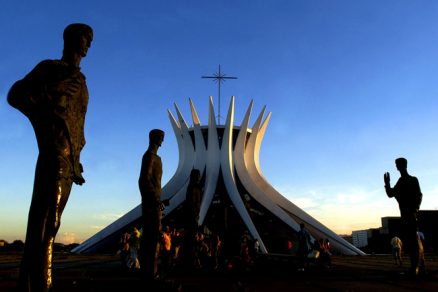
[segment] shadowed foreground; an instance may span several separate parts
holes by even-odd
[[[333,257],[333,265],[329,270],[312,264],[305,272],[298,272],[295,267],[293,258],[283,257],[272,257],[260,259],[257,266],[248,271],[242,271],[230,270],[208,274],[204,273],[190,274],[174,273],[161,283],[157,291],[266,291],[416,291],[438,291],[438,256],[429,254],[426,258],[427,268],[427,275],[419,279],[412,279],[400,273],[406,270],[395,265],[391,256],[387,255],[379,256],[349,256]],[[135,271],[122,270],[118,255],[93,255],[55,254],[54,285],[54,291],[135,291],[153,291],[149,288],[141,289],[142,282]],[[18,267],[21,254],[17,253],[0,253],[0,291],[14,291],[18,277]],[[404,257],[405,269],[408,264],[408,259]]]

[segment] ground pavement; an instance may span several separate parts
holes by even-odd
[[[404,258],[405,268],[394,265],[391,255],[371,255],[369,256],[336,256],[332,258],[332,267],[328,269],[312,264],[304,271],[297,271],[293,258],[277,256],[266,257],[259,260],[257,264],[250,269],[239,269],[233,268],[214,273],[198,271],[194,273],[174,272],[157,284],[156,291],[182,291],[186,292],[199,291],[213,292],[242,291],[254,292],[275,291],[387,291],[438,291],[438,255],[426,255],[427,275],[421,278],[413,279],[403,273],[407,267],[408,259]],[[67,292],[80,291],[89,292],[112,291],[154,291],[151,286],[144,287],[137,271],[122,270],[118,255],[81,255],[56,253],[54,257],[54,291],[63,291]],[[15,291],[16,283],[18,276],[18,267],[21,254],[0,252],[0,292]]]

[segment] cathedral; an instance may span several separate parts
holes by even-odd
[[[175,173],[162,190],[162,200],[169,199],[171,203],[164,210],[162,225],[178,229],[182,228],[182,209],[191,170],[195,168],[200,170],[202,175],[201,184],[203,188],[203,193],[198,223],[205,234],[217,234],[221,240],[228,254],[235,254],[242,234],[248,234],[254,242],[258,242],[259,252],[266,254],[290,254],[290,243],[295,247],[300,224],[304,223],[314,240],[322,238],[329,240],[335,252],[347,255],[365,255],[362,251],[346,241],[279,193],[263,176],[259,164],[260,146],[272,113],[265,114],[265,108],[261,111],[251,128],[249,124],[253,104],[252,100],[239,127],[234,125],[234,96],[231,99],[225,124],[221,125],[216,123],[212,98],[210,97],[208,120],[207,125],[202,125],[193,102],[189,99],[193,125],[189,127],[176,104],[176,117],[168,110],[169,118],[177,140],[179,153],[179,162]],[[73,252],[81,253],[116,250],[121,235],[133,226],[139,226],[141,219],[141,204],[75,248]]]

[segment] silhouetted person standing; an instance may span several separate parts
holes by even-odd
[[[185,232],[182,251],[183,259],[185,266],[193,267],[195,259],[196,237],[195,237],[198,230],[198,224],[201,201],[202,193],[202,189],[200,185],[201,174],[198,169],[192,169],[188,186],[186,192],[186,196],[185,201],[183,206],[184,234]]]
[[[143,230],[140,249],[140,264],[143,275],[147,281],[154,279],[157,273],[158,254],[159,250],[160,229],[163,205],[160,199],[161,193],[162,163],[161,158],[157,154],[158,149],[161,145],[164,139],[164,132],[158,129],[150,130],[149,137],[149,147],[143,156],[139,181],[139,187],[142,199],[142,212]]]
[[[298,248],[297,252],[298,262],[298,270],[300,271],[304,271],[305,266],[307,262],[307,257],[312,248],[312,245],[310,233],[307,230],[304,223],[300,223],[300,229],[298,232]]]
[[[391,240],[390,242],[393,250],[393,254],[394,260],[396,265],[402,266],[402,255],[401,257],[402,252],[403,244],[400,238],[396,236],[394,236]]]
[[[58,60],[45,60],[41,62],[27,75],[13,85],[8,94],[8,103],[22,112],[30,121],[35,131],[39,152],[37,163],[31,204],[29,212],[24,254],[20,265],[19,284],[19,291],[48,291],[52,286],[52,254],[55,237],[60,226],[60,219],[70,194],[72,183],[82,185],[85,181],[82,175],[82,166],[80,162],[80,153],[85,144],[84,131],[84,125],[89,97],[84,75],[80,72],[80,63],[82,58],[86,56],[93,37],[92,28],[85,24],[71,24],[65,28],[63,36],[64,40],[64,48],[62,58]]]
[[[418,213],[422,199],[422,194],[420,188],[419,183],[417,178],[408,174],[407,169],[407,160],[404,158],[399,158],[394,161],[401,176],[393,188],[390,185],[390,176],[387,171],[384,175],[385,190],[389,198],[395,197],[398,202],[401,216],[403,240],[404,241],[410,258],[411,264],[410,272],[414,275],[418,275],[420,273],[424,273],[424,255],[422,243],[417,234],[418,228]]]

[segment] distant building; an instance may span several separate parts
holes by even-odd
[[[395,216],[381,217],[382,226],[379,228],[373,228],[365,230],[352,231],[352,244],[367,253],[391,253],[391,248],[390,241],[395,235],[403,239],[402,231],[401,218]],[[426,252],[431,252],[438,251],[438,210],[420,210],[418,215],[419,229],[424,235],[423,245]]]
[[[350,235],[344,234],[340,234],[342,235],[338,235],[348,242],[352,244],[353,244],[353,241],[351,233]]]
[[[371,229],[352,231],[353,246],[354,245],[362,250],[367,253],[387,253],[391,251],[389,243],[388,234],[382,234],[381,231],[382,228],[369,228]]]
[[[368,231],[366,230],[360,230],[356,231],[353,231],[352,233],[352,237],[353,245],[359,248],[360,248],[368,246]]]
[[[381,220],[382,224],[381,231],[382,234],[387,234],[392,237],[396,236],[400,237],[401,229],[401,222],[400,217],[382,217]]]
[[[419,229],[424,235],[425,239],[424,244],[425,251],[438,251],[438,210],[420,210],[418,215]],[[381,220],[382,221],[381,234],[386,235],[391,238],[394,236],[401,236],[401,221],[400,217],[382,217]]]

